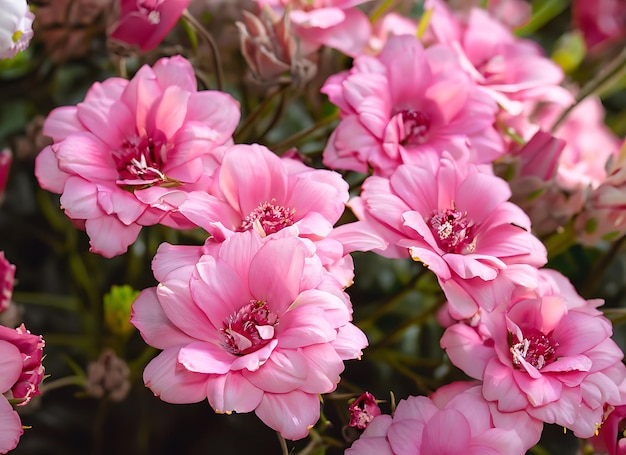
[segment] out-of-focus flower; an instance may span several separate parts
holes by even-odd
[[[261,237],[254,230],[231,235],[222,243],[211,242],[203,248],[162,244],[153,262],[154,275],[160,283],[158,287],[144,290],[133,304],[132,321],[148,344],[163,350],[144,370],[144,382],[163,401],[175,403],[197,402],[206,398],[216,411],[222,413],[254,411],[263,422],[289,439],[302,439],[319,418],[320,406],[318,395],[334,391],[344,368],[343,360],[358,358],[367,343],[365,335],[351,323],[351,309],[346,303],[341,285],[326,271],[305,240],[295,237]]]
[[[218,146],[228,143],[240,117],[239,104],[228,94],[216,91],[198,91],[192,65],[184,58],[178,56],[159,60],[153,67],[143,66],[131,80],[111,78],[92,86],[83,102],[75,106],[57,108],[50,113],[44,125],[44,133],[55,141],[37,156],[35,172],[41,186],[49,191],[61,194],[61,204],[70,218],[84,223],[93,251],[109,257],[123,253],[136,238],[142,225],[163,224],[180,228],[196,227],[175,211],[189,190],[205,190],[210,184],[207,175],[213,173],[214,169],[205,170]]]
[[[492,312],[482,315],[480,325],[474,328],[460,322],[448,328],[440,341],[452,362],[470,376],[483,381],[482,392],[487,400],[497,402],[498,409],[503,412],[525,411],[534,418],[571,429],[579,438],[591,438],[603,420],[604,406],[623,404],[625,399],[623,385],[626,380],[626,367],[622,364],[623,353],[611,338],[612,325],[596,308],[598,301],[581,307],[578,298],[572,302],[564,296],[547,294],[538,298],[524,298],[515,300],[508,305],[501,305]]]
[[[239,30],[241,45],[241,51],[255,80],[264,85],[270,85],[282,83],[292,83],[297,87],[304,87],[315,75],[317,71],[317,54],[304,55],[292,31],[289,15],[284,13],[282,17],[277,15],[270,7],[264,7],[258,16],[242,10],[243,21],[235,23]]]
[[[130,371],[125,361],[117,356],[113,350],[109,349],[105,349],[101,354],[96,362],[88,364],[85,388],[86,388],[86,393],[95,398],[108,398],[114,401],[122,401],[127,395],[131,387],[130,378]]]
[[[9,263],[5,256],[3,251],[0,251],[0,312],[5,311],[10,305],[12,296],[15,276],[15,265]]]
[[[350,56],[359,55],[364,49],[370,37],[371,29],[369,20],[363,11],[360,10],[355,6],[370,0],[256,0],[261,7],[270,6],[280,14],[287,12],[294,31],[301,42],[301,51],[306,55],[316,50],[323,45],[336,49]]]
[[[465,19],[456,18],[443,2],[438,0],[434,2],[434,9],[429,25],[438,42],[445,44],[455,49],[460,57],[462,66],[484,92],[490,95],[504,109],[512,114],[518,115],[523,112],[523,102],[555,102],[561,105],[569,105],[573,100],[572,94],[559,85],[565,78],[562,69],[547,57],[541,47],[531,40],[518,38],[506,27],[496,20],[486,11],[479,8],[472,8]]]
[[[121,6],[119,18],[112,26],[109,32],[110,39],[132,46],[138,46],[143,53],[157,47],[180,18],[191,0],[118,0]]]
[[[9,149],[5,148],[0,153],[0,206],[4,200],[4,192],[8,179],[10,169],[12,161],[12,154]]]
[[[619,156],[612,164],[609,174],[604,182],[594,189],[586,202],[583,210],[576,219],[575,226],[578,241],[588,245],[593,245],[603,239],[613,239],[626,233],[626,141],[625,141]]]
[[[500,288],[506,284],[495,279],[512,264],[517,267],[510,276],[513,281],[524,280],[526,267],[531,273],[535,267],[542,266],[547,261],[545,247],[530,232],[530,221],[521,209],[508,201],[510,190],[507,183],[496,176],[480,172],[476,166],[457,162],[444,155],[436,169],[430,169],[426,166],[402,165],[387,179],[373,175],[364,182],[360,199],[353,199],[350,203],[359,217],[370,221],[372,225],[390,245],[382,254],[389,257],[406,257],[408,253],[414,260],[421,261],[435,273],[449,301],[451,315],[458,319],[471,318],[478,309],[477,303],[471,296],[474,284],[471,280],[487,282]],[[498,303],[490,300],[479,303],[489,310]]]
[[[565,146],[559,159],[556,177],[556,183],[562,188],[569,191],[598,187],[607,177],[607,166],[617,158],[621,141],[607,126],[604,121],[605,110],[600,100],[593,96],[588,96],[572,110],[554,132],[555,137],[560,138],[565,141]],[[540,109],[536,116],[537,124],[544,128],[550,128],[556,119],[563,111],[563,107],[552,104]]]
[[[486,9],[494,18],[505,25],[512,28],[520,26],[525,22],[530,19],[532,12],[532,5],[526,0],[449,0],[447,3],[452,10],[467,12],[473,8],[477,8],[481,7]]]
[[[489,163],[504,152],[502,140],[493,127],[497,106],[491,98],[484,96],[460,67],[453,52],[442,46],[433,46],[425,49],[414,36],[393,36],[389,38],[382,51],[377,57],[363,55],[356,58],[352,69],[332,76],[326,82],[322,90],[340,110],[341,121],[330,137],[324,151],[324,163],[331,168],[346,169],[367,173],[370,165],[376,175],[389,176],[401,163],[418,163],[428,156],[436,161],[445,150],[458,159],[467,155],[476,163]]]
[[[422,396],[412,396],[399,402],[393,417],[382,415],[375,418],[357,441],[346,451],[346,455],[404,455],[457,454],[480,455],[488,453],[495,455],[522,455],[539,440],[542,428],[542,422],[531,418],[523,412],[500,413],[494,403],[489,403],[482,397],[480,384],[466,382],[456,382],[439,388],[430,398]],[[452,427],[455,434],[449,434]]]
[[[30,10],[26,0],[0,0],[0,10],[2,13],[0,16],[0,59],[12,58],[19,52],[27,48],[33,35],[32,24],[35,17]]]
[[[365,392],[351,404],[349,408],[350,416],[350,420],[349,425],[357,428],[361,430],[367,428],[367,427],[375,417],[381,415],[381,411],[374,396],[369,392]]]
[[[595,2],[590,2],[583,0],[574,0],[572,4],[572,13],[574,25],[582,31],[587,47],[594,51],[594,48],[599,47],[612,42],[618,42],[626,37],[626,9],[622,0],[598,0]]]

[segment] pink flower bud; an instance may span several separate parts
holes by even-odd
[[[9,307],[11,300],[14,282],[15,270],[15,266],[8,262],[4,255],[4,252],[0,252],[0,312],[4,311]]]

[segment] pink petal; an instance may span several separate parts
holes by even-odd
[[[324,315],[322,310],[313,305],[300,305],[284,313],[280,318],[280,322],[277,333],[280,348],[296,348],[313,345],[319,343],[326,343],[334,340],[337,333],[335,329],[329,324]]]
[[[63,106],[52,110],[44,122],[43,129],[42,131],[44,135],[49,136],[56,142],[58,142],[73,134],[77,134],[85,132],[85,128],[79,121],[77,117],[77,106]]]
[[[4,396],[0,396],[0,453],[6,453],[14,449],[18,444],[20,437],[23,433],[22,425],[18,414]]]
[[[255,299],[268,303],[274,312],[280,315],[294,302],[300,291],[300,284],[303,274],[305,257],[309,253],[300,239],[293,237],[268,242],[262,246],[250,264],[249,282],[250,290]]]
[[[162,308],[156,293],[156,287],[151,287],[142,291],[133,303],[130,322],[140,331],[143,339],[148,344],[159,349],[163,349],[174,346],[184,345],[196,341],[195,339],[187,335],[183,332],[171,322]]]
[[[458,323],[449,327],[444,333],[440,341],[441,346],[446,352],[453,364],[462,370],[470,377],[481,380],[483,377],[487,363],[496,355],[494,349],[485,344],[477,331],[464,323]]]
[[[323,343],[317,345],[305,347],[302,351],[304,355],[307,367],[307,376],[306,380],[299,389],[305,392],[316,394],[330,393],[335,389],[340,380],[340,374],[344,369],[344,365],[342,360],[330,344]]]
[[[176,55],[168,58],[160,58],[153,66],[153,70],[161,87],[165,89],[170,86],[177,86],[186,91],[191,92],[196,92],[197,86],[194,69],[189,61],[180,55]],[[187,0],[182,0],[183,4]]]
[[[84,133],[71,135],[55,146],[56,148],[56,155],[59,161],[59,169],[67,173],[76,174],[90,181],[115,181],[118,177],[118,173],[111,156],[111,152],[106,145],[90,133]]]
[[[0,393],[5,393],[13,387],[21,375],[24,362],[20,350],[13,344],[7,341],[0,340],[0,370],[3,374],[0,374]]]
[[[187,102],[190,96],[190,93],[177,86],[167,86],[164,90],[159,98],[154,101],[148,113],[146,120],[146,128],[148,136],[154,136],[159,132],[163,133],[166,138],[172,138],[182,125],[185,119]]]
[[[279,432],[285,439],[295,440],[303,438],[308,435],[309,429],[313,427],[319,418],[320,414],[320,403],[317,395],[309,394],[298,390],[292,392],[279,394],[265,393],[261,402],[255,411],[256,415],[267,425],[271,428]]]
[[[64,186],[69,175],[58,168],[59,163],[55,151],[57,147],[47,146],[37,155],[35,162],[35,175],[37,178],[39,185],[44,189],[59,194],[63,193]]]
[[[105,257],[110,258],[125,253],[130,245],[136,240],[141,228],[139,225],[133,224],[127,226],[122,223],[114,216],[104,216],[86,220],[85,225],[86,231],[90,238],[90,251],[98,253]]]
[[[199,342],[195,342],[182,347],[179,352],[177,359],[187,370],[194,372],[210,374],[223,374],[230,371],[232,363],[237,357],[224,349],[211,343]]]
[[[307,375],[307,366],[306,359],[301,352],[293,350],[275,350],[267,361],[257,370],[252,372],[247,370],[241,370],[244,377],[249,380],[252,384],[266,392],[283,394],[297,389],[306,381]]]
[[[206,387],[208,375],[190,372],[177,362],[179,347],[172,347],[163,351],[148,364],[144,369],[143,378],[146,385],[157,396],[162,400],[171,403],[178,404],[199,402],[206,398]]]
[[[237,373],[229,373],[217,376],[211,376],[207,382],[207,396],[210,404],[218,413],[233,412],[241,413],[250,412],[256,409],[260,403],[264,394],[262,390],[254,386],[242,376]]]
[[[339,328],[336,339],[330,343],[342,360],[360,359],[363,354],[362,350],[368,346],[368,341],[366,335],[356,326],[352,324],[347,324]]]

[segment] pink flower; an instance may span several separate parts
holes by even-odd
[[[626,37],[626,11],[622,1],[618,0],[600,0],[592,4],[583,0],[574,0],[572,4],[572,12],[574,25],[582,31],[585,42],[588,48],[595,52],[611,43],[618,43]]]
[[[314,240],[318,253],[325,266],[342,263],[340,268],[350,268],[339,273],[347,274],[346,287],[352,279],[352,261],[345,261],[345,255],[356,249],[364,250],[373,248],[366,243],[372,240],[377,247],[385,244],[379,238],[365,229],[361,223],[349,223],[336,230],[332,228],[344,212],[348,197],[348,185],[337,172],[311,168],[296,159],[278,157],[264,146],[256,144],[249,145],[237,144],[225,149],[222,160],[210,193],[197,191],[189,194],[189,198],[180,206],[180,212],[195,224],[207,230],[216,240],[221,241],[236,232],[254,230],[263,237],[275,235],[294,235]]]
[[[232,235],[222,243],[208,242],[205,248],[162,245],[154,259],[153,269],[160,286],[144,290],[133,304],[132,321],[148,344],[163,350],[144,370],[144,380],[149,388],[164,401],[175,403],[197,402],[206,398],[217,412],[255,412],[262,421],[289,439],[302,439],[319,418],[319,395],[333,391],[344,367],[343,360],[358,358],[367,343],[365,335],[351,323],[351,309],[341,285],[325,270],[307,242],[296,237],[261,237],[253,230]]]
[[[361,429],[365,429],[375,417],[376,417],[382,414],[374,396],[369,392],[365,392],[349,406],[349,410],[351,415],[349,425]]]
[[[348,169],[366,173],[371,165],[376,175],[389,176],[397,166],[403,163],[418,163],[426,156],[436,159],[447,150],[457,159],[469,154],[473,162],[488,163],[504,152],[501,139],[493,127],[497,106],[493,100],[483,95],[460,67],[452,51],[442,46],[435,46],[424,49],[415,36],[390,36],[378,58],[364,55],[356,58],[352,70],[331,76],[321,89],[340,110],[341,121],[329,139],[324,152],[324,163],[331,168]]]
[[[109,257],[123,253],[136,238],[141,227],[158,223],[181,228],[195,227],[176,211],[188,191],[208,188],[215,163],[211,164],[217,147],[229,141],[239,119],[238,103],[227,93],[212,91],[196,92],[196,82],[191,64],[181,56],[160,59],[153,67],[143,66],[130,82],[116,77],[93,85],[82,103],[77,106],[57,108],[50,113],[44,125],[44,133],[52,137],[55,143],[45,148],[37,157],[35,172],[41,186],[50,191],[61,194],[61,204],[70,218],[84,223],[93,251]]]
[[[566,143],[560,157],[556,178],[558,185],[568,191],[585,190],[590,186],[595,189],[607,178],[607,163],[617,158],[621,141],[607,126],[604,121],[605,111],[600,99],[593,97],[587,97],[571,111],[554,133],[556,137],[561,139]],[[563,109],[559,106],[549,105],[539,111],[537,117],[538,123],[545,128],[550,128]]]
[[[10,306],[12,295],[15,276],[15,265],[9,263],[5,256],[3,251],[0,251],[0,312],[5,310]]]
[[[32,24],[35,16],[30,10],[26,0],[0,0],[0,11],[2,11],[0,18],[0,60],[14,57],[17,53],[26,49],[29,45],[30,41],[33,36]]]
[[[33,396],[39,394],[38,386],[43,377],[44,369],[41,362],[44,342],[41,336],[32,335],[22,325],[16,329],[0,326],[0,356],[1,362],[0,373],[0,423],[0,453],[4,453],[15,448],[23,431],[19,416],[13,409],[7,398],[15,400],[18,406],[25,406]]]
[[[146,52],[158,46],[180,18],[191,0],[119,0],[121,8],[119,19],[112,25],[109,35],[111,39],[130,45],[138,46],[142,52]]]
[[[505,281],[493,281],[510,266],[517,265],[508,276],[513,282],[524,281],[526,275],[546,262],[546,249],[530,232],[530,223],[524,212],[508,201],[510,190],[506,182],[495,176],[480,172],[476,166],[459,164],[444,155],[437,169],[430,169],[426,166],[402,165],[387,179],[376,176],[369,177],[363,184],[361,197],[350,202],[357,208],[357,214],[371,223],[381,236],[389,242],[389,246],[382,254],[389,257],[405,257],[408,253],[414,260],[421,261],[436,274],[449,301],[451,315],[458,319],[471,318],[478,309],[478,304],[491,305],[495,302],[478,303],[470,297],[476,287],[505,286]],[[499,289],[491,288],[488,292],[497,294]]]
[[[371,31],[370,23],[367,15],[355,6],[370,0],[255,0],[261,7],[268,5],[281,13],[289,7],[289,19],[293,25],[294,31],[301,41],[303,55],[307,55],[323,45],[336,49],[350,56],[359,55],[364,49],[369,39]]]
[[[464,19],[455,18],[442,1],[435,1],[430,27],[438,42],[448,45],[457,51],[463,67],[484,92],[494,98],[506,111],[517,115],[522,113],[523,103],[531,100],[557,102],[562,105],[570,104],[573,100],[572,94],[558,85],[564,80],[564,74],[560,67],[546,57],[541,47],[532,41],[515,37],[511,30],[495,19],[487,12],[479,8],[472,8]]]
[[[401,401],[398,405],[393,417],[382,415],[374,419],[359,439],[346,451],[346,455],[378,455],[481,454],[523,455],[528,449],[538,442],[542,428],[541,422],[531,418],[523,412],[505,413],[499,412],[493,403],[489,403],[482,397],[480,385],[466,382],[456,382],[439,388],[431,397],[413,396]]]
[[[499,410],[503,412],[525,411],[534,418],[570,429],[580,438],[590,438],[603,419],[603,406],[622,404],[624,400],[623,385],[626,378],[626,368],[621,362],[623,353],[611,338],[612,325],[600,312],[589,306],[580,307],[575,298],[573,304],[559,295],[546,295],[542,297],[516,300],[507,306],[503,304],[490,313],[482,315],[480,325],[474,328],[461,323],[449,327],[440,340],[452,362],[470,376],[483,381],[482,393],[487,400],[496,402]]]

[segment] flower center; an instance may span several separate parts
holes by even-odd
[[[241,226],[241,230],[255,229],[262,237],[275,233],[288,226],[294,225],[294,217],[295,209],[288,209],[282,206],[274,205],[266,201],[260,204],[244,219]]]
[[[252,300],[233,314],[227,318],[221,331],[223,336],[223,347],[233,354],[238,355],[244,355],[255,351],[268,343],[274,336],[274,330],[278,322],[278,317],[267,306],[267,302]]]
[[[151,24],[156,25],[160,23],[160,13],[158,10],[164,1],[165,0],[137,0],[137,8],[140,13],[146,17]]]
[[[150,138],[144,138],[133,140],[125,140],[119,150],[113,152],[113,155],[119,175],[119,179],[117,183],[124,186],[142,186],[161,185],[167,183],[176,183],[169,180],[164,173],[160,170],[164,163],[167,146]]]
[[[521,359],[523,359],[534,367],[539,370],[552,361],[556,355],[555,348],[559,345],[552,342],[550,338],[537,329],[533,329],[523,337],[524,338],[516,343],[512,343],[510,349],[514,366],[521,370]]]
[[[440,248],[449,253],[463,254],[475,251],[475,238],[473,233],[474,225],[473,221],[467,218],[467,212],[461,212],[455,209],[446,209],[446,210],[436,213],[428,220],[428,224]]]
[[[431,123],[430,117],[428,114],[410,109],[401,111],[401,113],[404,129],[404,137],[402,141],[402,145],[411,145],[422,144],[426,142]]]

